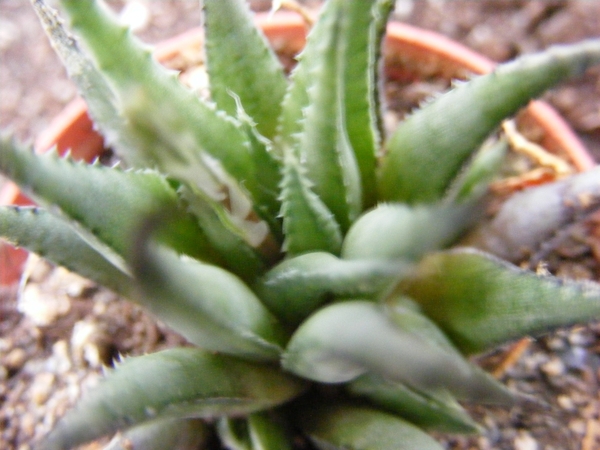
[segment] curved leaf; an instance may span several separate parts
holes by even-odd
[[[246,362],[222,355],[217,355],[193,348],[177,348],[126,360],[113,371],[72,410],[67,413],[43,442],[43,449],[48,450],[66,449],[114,432],[153,420],[175,418],[213,418],[225,415],[245,414],[269,408],[287,401],[296,396],[304,389],[303,383],[278,371],[272,367]]]
[[[324,302],[334,297],[375,299],[407,272],[411,265],[402,261],[361,260],[345,261],[325,252],[314,252],[287,259],[266,273],[255,287],[255,291],[268,308],[278,317],[287,322],[296,324],[305,318]]]
[[[483,351],[493,346],[525,335],[545,333],[554,328],[592,320],[600,317],[600,285],[592,282],[564,280],[552,276],[538,275],[521,269],[485,253],[471,249],[459,249],[433,254],[424,258],[413,276],[405,278],[399,285],[399,290],[417,301],[425,314],[436,322],[460,350],[472,353]]]
[[[342,248],[342,257],[346,259],[402,259],[410,261],[417,260],[429,251],[440,249],[452,243],[478,216],[478,205],[471,202],[458,205],[442,203],[438,204],[411,206],[399,204],[383,204],[361,216],[353,225],[346,236]]]
[[[254,360],[277,361],[288,337],[277,320],[243,282],[233,274],[223,269],[188,258],[180,257],[164,249],[148,247],[139,249],[133,268],[135,276],[139,283],[138,301],[160,319],[184,336],[191,342],[209,351],[226,353]]]
[[[417,450],[443,450],[442,446],[417,427],[395,416],[369,408],[345,404],[331,405],[315,405],[311,404],[299,411],[297,415],[301,427],[315,445],[322,450]]]
[[[579,76],[589,67],[600,62],[600,39],[593,39],[569,46],[555,46],[541,53],[524,56],[512,62],[498,66],[493,73],[477,77],[434,100],[416,112],[399,125],[386,144],[387,152],[382,161],[378,184],[381,199],[411,203],[434,202],[442,197],[454,178],[458,175],[466,162],[489,134],[499,125],[502,120],[515,113],[529,101],[565,78]]]
[[[490,398],[502,403],[511,400],[504,390],[499,390],[497,383],[492,383],[468,362],[455,352],[450,352],[433,339],[428,338],[427,333],[416,332],[410,327],[401,327],[385,313],[382,307],[371,302],[359,301],[348,301],[323,308],[308,318],[294,333],[282,357],[282,367],[304,378],[326,383],[338,383],[347,382],[367,373],[380,376],[389,380],[404,383],[416,389],[427,391],[447,390],[460,398],[476,401],[481,398]]]
[[[385,21],[393,3],[387,0],[354,2],[335,0],[326,3],[317,22],[307,38],[307,44],[291,77],[291,84],[284,100],[280,127],[277,141],[283,149],[291,148],[306,167],[315,192],[333,213],[344,232],[362,208],[363,199],[370,205],[374,202],[375,182],[374,175],[376,154],[378,146],[377,114],[375,84],[378,52]]]
[[[81,237],[73,227],[63,220],[45,211],[34,207],[0,206],[0,236],[15,245],[23,247],[49,260],[126,296],[131,295],[132,278],[113,263]]]
[[[125,171],[96,164],[92,165],[60,157],[53,152],[39,155],[3,136],[0,142],[0,171],[12,179],[28,194],[43,205],[54,208],[58,207],[63,214],[79,224],[92,235],[122,257],[129,254],[132,238],[140,224],[141,218],[157,211],[167,209],[172,212],[168,233],[157,235],[166,243],[179,251],[210,261],[216,261],[215,253],[190,215],[178,210],[179,202],[176,192],[169,184],[165,177],[153,171]]]
[[[284,156],[284,164],[281,188],[281,194],[283,225],[285,240],[283,244],[283,250],[290,256],[313,251],[324,251],[335,254],[339,253],[342,242],[342,234],[340,226],[329,209],[313,191],[312,186],[305,174],[305,170],[290,152]]]

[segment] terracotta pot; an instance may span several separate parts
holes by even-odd
[[[479,74],[491,71],[496,63],[437,33],[398,23],[389,23],[385,47],[386,73],[390,79],[405,80],[436,76],[448,78],[465,78],[474,73]],[[72,102],[52,122],[46,131],[40,135],[35,144],[36,152],[43,152],[56,145],[60,154],[70,149],[73,157],[77,159],[93,160],[104,150],[102,137],[94,131],[83,100],[77,99]],[[551,106],[541,101],[534,101],[528,107],[525,116],[527,122],[541,129],[543,136],[543,145],[549,150],[563,154],[579,170],[586,170],[594,165],[593,160],[573,131]],[[307,29],[301,17],[294,13],[277,13],[271,18],[266,14],[256,14],[256,20],[277,52],[283,51],[290,59],[303,48]],[[157,59],[164,62],[183,52],[198,51],[202,44],[202,29],[193,29],[188,32],[163,42],[156,47],[155,52]],[[9,284],[17,281],[26,255],[25,251],[0,243],[0,284]],[[32,203],[12,183],[8,183],[0,191],[0,204],[13,204],[24,205]]]

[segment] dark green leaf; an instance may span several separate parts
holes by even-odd
[[[471,353],[480,352],[498,344],[527,335],[544,333],[558,327],[600,318],[600,285],[592,282],[565,280],[545,275],[538,275],[525,271],[485,253],[470,249],[458,249],[432,254],[424,259],[413,276],[400,283],[400,290],[418,302],[426,315],[430,317],[444,330],[459,349]]]
[[[177,348],[126,360],[113,371],[72,410],[67,413],[43,442],[43,450],[67,449],[108,434],[153,420],[175,418],[213,418],[225,415],[238,415],[271,408],[298,395],[305,388],[302,383],[269,366],[250,363],[222,355],[213,354],[194,348]]]

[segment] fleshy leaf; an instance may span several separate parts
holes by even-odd
[[[350,298],[366,298],[375,299],[407,272],[411,265],[402,261],[382,261],[373,259],[346,261],[324,252],[315,252],[288,259],[273,268],[262,277],[255,289],[262,301],[276,316],[287,322],[297,324],[325,302],[335,297]]]
[[[347,301],[322,308],[303,322],[293,335],[282,357],[282,365],[285,369],[305,378],[325,383],[340,383],[347,382],[367,373],[403,383],[420,390],[446,390],[463,399],[476,401],[481,398],[490,398],[502,402],[510,401],[505,392],[497,390],[497,385],[482,377],[480,372],[457,353],[449,352],[432,339],[408,327],[401,327],[391,319],[380,305],[363,301]]]
[[[110,372],[100,384],[83,398],[76,408],[68,412],[58,423],[42,444],[44,450],[54,450],[70,448],[108,434],[153,420],[175,418],[214,418],[224,415],[239,415],[270,408],[287,401],[301,393],[304,387],[302,382],[264,365],[247,362],[223,355],[212,354],[196,348],[176,348],[126,360],[118,365],[118,369]]]
[[[391,382],[379,377],[365,374],[349,384],[348,389],[352,394],[365,398],[374,404],[409,421],[414,424],[426,429],[449,433],[474,433],[480,431],[480,427],[476,424],[452,396],[444,392],[424,393],[397,382]]]
[[[591,39],[572,46],[555,46],[541,53],[524,56],[512,62],[498,66],[493,73],[477,77],[434,100],[413,114],[398,126],[386,145],[387,151],[382,161],[379,177],[379,191],[382,200],[412,203],[433,202],[441,198],[473,153],[502,120],[515,113],[529,101],[565,78],[580,76],[588,67],[600,63],[600,39]]]
[[[342,233],[340,227],[332,213],[316,194],[312,191],[312,186],[305,174],[305,170],[300,164],[297,158],[289,152],[284,158],[284,164],[281,191],[283,226],[285,238],[283,249],[288,255],[292,256],[313,251],[324,251],[334,254],[338,254],[342,243]]]
[[[129,295],[132,282],[130,276],[112,263],[105,256],[83,239],[69,223],[51,214],[44,210],[33,207],[22,207],[2,206],[0,210],[0,236],[15,245],[23,247],[51,261],[124,295]]]
[[[259,217],[267,222],[274,237],[281,243],[283,239],[282,232],[282,223],[279,213],[281,208],[279,188],[282,176],[281,169],[282,162],[275,154],[272,142],[265,138],[260,134],[251,118],[245,112],[241,105],[238,101],[237,118],[247,136],[253,167],[253,175],[244,185],[253,193],[254,203],[254,210]],[[247,186],[249,182],[254,185]]]
[[[405,278],[399,285],[399,290],[417,301],[425,314],[436,322],[460,350],[471,353],[480,352],[507,341],[530,334],[541,334],[558,327],[600,318],[600,285],[594,282],[563,280],[555,277],[528,272],[485,253],[471,249],[459,249],[432,254],[423,259],[413,276]]]
[[[199,262],[190,258],[180,257],[165,249],[159,249],[142,242],[138,247],[134,265],[134,274],[139,282],[140,292],[137,300],[160,319],[184,336],[191,342],[209,351],[226,353],[254,360],[271,361],[277,360],[287,339],[286,334],[275,318],[245,284],[233,274],[219,267]]]
[[[388,413],[365,407],[346,404],[327,405],[321,404],[317,405],[309,404],[297,413],[298,420],[303,431],[307,434],[318,449],[323,450],[418,450],[441,450],[444,448],[432,438],[414,425]]]
[[[214,261],[214,252],[207,243],[203,233],[194,222],[191,216],[177,210],[179,202],[176,193],[164,177],[153,171],[125,171],[96,164],[92,165],[60,158],[54,153],[39,155],[21,147],[9,139],[3,137],[0,141],[0,171],[17,183],[23,190],[41,204],[59,208],[61,212],[122,257],[129,254],[133,234],[140,225],[141,218],[156,211],[166,209],[175,211],[171,217],[169,233],[164,235],[164,242],[176,249],[210,261]]]
[[[306,167],[315,192],[333,213],[344,232],[362,208],[363,198],[370,204],[374,201],[374,170],[378,140],[376,103],[373,85],[377,68],[375,59],[383,30],[381,20],[385,21],[393,3],[388,1],[349,2],[334,0],[326,3],[317,22],[308,37],[307,44],[291,77],[292,83],[284,100],[282,117],[277,141],[285,149],[291,148]],[[345,122],[351,115],[354,120],[349,123]]]
[[[256,124],[258,131],[268,139],[274,136],[287,83],[283,69],[266,39],[259,30],[255,27],[246,1],[241,0],[204,1],[206,39],[205,46],[210,83],[211,97],[216,103],[218,108],[234,117],[237,108],[234,95],[238,97],[244,109]]]
[[[197,450],[200,446],[205,444],[208,439],[209,434],[208,427],[202,420],[196,419],[166,419],[164,420],[151,421],[141,425],[135,426],[123,433],[117,434],[103,450]]]
[[[402,259],[412,261],[417,260],[429,251],[440,249],[450,244],[457,239],[460,235],[477,217],[477,204],[470,202],[458,205],[450,203],[411,206],[400,204],[383,204],[366,213],[355,222],[345,238],[342,250],[342,257],[346,259]]]

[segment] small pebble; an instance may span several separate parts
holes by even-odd
[[[565,410],[570,411],[574,411],[576,410],[576,406],[570,397],[569,397],[565,395],[561,395],[557,397],[557,402],[560,407]]]
[[[515,450],[538,450],[539,447],[537,442],[530,434],[525,431],[520,431],[514,440],[514,446]]]
[[[37,374],[34,378],[30,392],[31,397],[34,403],[38,405],[43,405],[49,397],[53,390],[55,379],[55,375],[48,372]]]
[[[3,362],[5,367],[10,370],[18,370],[23,366],[27,359],[27,355],[24,349],[20,348],[15,348],[8,353],[5,357]]]
[[[541,370],[548,376],[553,377],[558,376],[564,374],[566,369],[564,363],[557,357],[552,357],[549,361],[545,363],[541,366]]]
[[[586,423],[584,420],[580,419],[575,419],[570,421],[568,425],[569,429],[576,433],[580,435],[584,435],[586,431]]]

